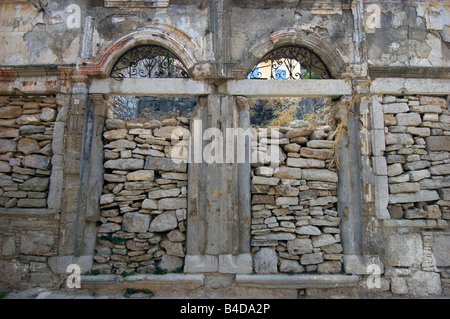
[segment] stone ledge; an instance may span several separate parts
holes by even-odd
[[[288,275],[278,275],[236,275],[236,285],[242,287],[271,288],[297,289],[312,288],[326,288],[349,287],[357,286],[358,280],[358,276],[354,275],[332,274],[310,274]]]
[[[22,208],[2,208],[4,207],[0,208],[0,217],[19,218],[31,218],[48,217],[56,213],[56,211],[52,209],[44,209]]]
[[[418,220],[418,219],[414,220],[402,219],[394,220],[396,219],[390,219],[388,220],[384,220],[383,223],[384,227],[409,227],[424,228],[428,228],[439,229],[446,228],[449,226],[447,221],[442,219],[438,220],[431,220],[433,219],[428,220],[422,219]]]
[[[140,275],[135,275],[124,277],[117,275],[82,276],[80,281],[83,288],[95,287],[96,288],[109,287],[113,288],[126,287],[126,288],[133,287],[155,289],[167,289],[171,290],[188,289],[193,289],[198,288],[204,285],[204,275],[198,274],[173,274],[157,275],[144,274]]]

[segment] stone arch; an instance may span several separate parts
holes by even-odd
[[[158,45],[167,49],[177,56],[186,67],[188,71],[192,70],[194,66],[198,61],[199,52],[201,51],[197,43],[190,37],[182,31],[173,27],[167,27],[163,28],[157,27],[145,28],[147,29],[132,32],[118,39],[100,50],[97,58],[93,60],[85,61],[80,65],[78,74],[85,75],[97,78],[107,78],[116,61],[127,51],[139,45]]]
[[[325,40],[316,34],[294,29],[283,29],[272,33],[268,39],[267,38],[261,41],[250,49],[248,54],[243,60],[243,66],[246,70],[246,74],[249,74],[254,66],[258,64],[263,57],[270,52],[275,49],[283,46],[292,45],[304,47],[310,50],[323,60],[324,63],[330,72],[333,78],[337,79],[341,78],[346,68],[345,63],[338,51]]]

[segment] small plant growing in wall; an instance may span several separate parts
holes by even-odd
[[[108,241],[114,244],[123,244],[126,240],[125,238],[119,237],[112,237],[112,235],[110,234],[106,235],[102,235],[99,239],[101,240]]]
[[[167,273],[167,269],[164,269],[159,266],[160,265],[154,264],[154,266],[155,268],[153,273],[156,275],[165,275]]]
[[[148,294],[149,298],[152,298],[154,295],[152,291],[148,289],[141,289],[127,288],[123,296],[127,298],[134,294],[139,293],[141,293]]]

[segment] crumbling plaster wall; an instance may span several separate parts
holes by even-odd
[[[425,3],[410,4],[408,5],[402,3],[394,4],[382,3],[379,28],[369,31],[366,36],[367,40],[368,62],[374,65],[399,66],[449,66],[450,48],[449,44],[450,18],[448,8],[448,4],[429,4]]]
[[[199,44],[201,60],[223,59],[239,64],[253,46],[269,38],[272,33],[286,28],[316,34],[336,48],[346,63],[354,63],[355,55],[361,54],[366,63],[378,66],[448,66],[450,29],[448,5],[444,2],[431,5],[426,2],[386,2],[380,1],[364,2],[362,9],[354,10],[348,2],[335,1],[330,4],[288,1],[274,3],[247,1],[231,2],[221,8],[227,12],[225,21],[221,21],[205,1],[171,1],[168,8],[160,9],[147,8],[136,10],[116,8],[105,8],[102,1],[71,0],[55,1],[42,0],[38,1],[17,1],[1,4],[2,16],[0,23],[0,37],[6,45],[0,48],[0,63],[4,65],[49,64],[77,64],[81,62],[80,52],[83,48],[83,36],[92,31],[92,56],[95,57],[98,51],[131,31],[157,25],[161,27],[170,26],[186,34]],[[214,43],[214,33],[219,32],[220,23],[225,27],[223,34],[227,39],[225,44]],[[93,31],[84,25],[87,17],[93,17]],[[357,52],[354,44],[361,41],[365,44],[363,52]],[[215,55],[218,48],[224,52]]]

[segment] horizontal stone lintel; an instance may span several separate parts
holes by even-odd
[[[52,209],[48,209],[20,208],[6,208],[0,207],[0,217],[13,218],[46,218],[56,213],[56,211]]]
[[[372,83],[370,89],[371,93],[378,94],[403,95],[412,95],[416,94],[421,95],[448,95],[450,84],[450,79],[417,78],[377,78]]]
[[[94,288],[107,287],[115,288],[120,287],[132,288],[167,289],[171,290],[188,289],[193,289],[198,288],[204,285],[204,275],[200,274],[174,274],[171,273],[163,275],[153,275],[149,274],[135,275],[124,277],[117,275],[81,276],[80,281],[82,288],[96,287]]]
[[[449,225],[447,221],[442,219],[438,220],[430,219],[424,220],[426,219],[414,219],[416,220],[401,219],[395,220],[397,219],[391,219],[387,220],[384,220],[383,223],[384,227],[390,227],[388,228],[399,227],[425,228],[439,229],[443,228],[444,229],[449,227]]]
[[[358,280],[358,276],[354,275],[334,274],[308,274],[288,275],[275,274],[271,275],[236,275],[236,285],[242,287],[271,288],[297,289],[314,288],[326,288],[349,287],[357,286]]]
[[[198,96],[211,94],[212,92],[210,85],[203,81],[199,81],[191,79],[166,78],[162,79],[158,78],[154,79],[137,79],[127,78],[119,81],[114,79],[105,79],[93,81],[89,89],[90,94],[122,95],[145,96]]]
[[[352,90],[351,83],[341,80],[327,79],[329,80],[299,80],[295,81],[291,80],[246,80],[232,80],[228,81],[219,87],[219,91],[232,95],[241,95],[249,97],[335,97],[352,94]]]

